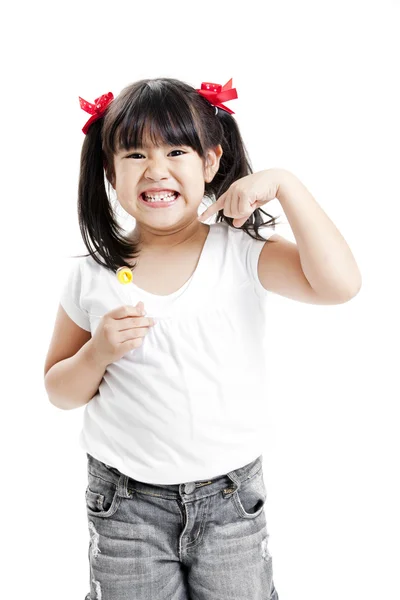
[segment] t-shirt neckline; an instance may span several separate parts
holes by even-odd
[[[208,252],[208,248],[210,245],[211,233],[213,226],[209,224],[209,230],[202,248],[197,265],[194,271],[189,279],[179,289],[172,293],[167,295],[162,295],[154,294],[143,289],[138,286],[132,282],[131,283],[134,289],[143,294],[161,301],[174,298],[176,296],[180,295],[185,288],[193,284],[194,280],[199,276],[201,268],[204,262],[206,253]]]

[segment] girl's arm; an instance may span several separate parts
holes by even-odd
[[[355,296],[361,288],[362,280],[361,275],[354,257],[346,241],[337,228],[304,185],[296,176],[289,171],[279,169],[279,185],[277,197],[287,217],[297,243],[301,265],[304,274],[314,291],[323,298],[333,298],[337,297],[350,298]]]
[[[107,366],[99,363],[94,357],[92,349],[92,339],[88,340],[75,355],[60,361],[55,364],[50,368],[45,377],[45,386],[50,402],[55,406],[64,410],[70,410],[87,404],[96,394]]]

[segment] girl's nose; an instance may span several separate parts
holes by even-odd
[[[150,176],[152,179],[159,180],[163,178],[168,178],[168,169],[163,159],[159,159],[155,159],[149,162],[146,170],[145,174]]]
[[[145,172],[145,178],[155,182],[157,181],[168,180],[169,176],[167,171],[168,170],[155,167],[153,168],[147,168]]]

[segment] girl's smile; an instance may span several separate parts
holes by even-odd
[[[158,199],[153,200],[149,199],[145,199],[144,194],[139,195],[139,200],[145,205],[150,208],[165,208],[173,206],[181,196],[176,192],[172,195],[169,193],[164,196],[166,196],[164,200]],[[162,197],[162,193],[158,193],[156,197]]]

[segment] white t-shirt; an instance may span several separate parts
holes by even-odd
[[[240,229],[235,229],[223,222],[211,224],[196,270],[182,288],[167,296],[158,296],[145,291],[133,284],[121,284],[114,273],[96,263],[90,256],[74,259],[60,302],[71,319],[93,335],[102,316],[111,310],[123,305],[136,305],[140,299],[144,302],[146,315],[159,321],[148,332],[141,345],[107,367],[97,393],[85,406],[79,444],[87,452],[104,463],[137,480],[149,483],[172,484],[213,478],[250,463],[262,453],[262,423],[260,419],[260,406],[264,402],[266,317],[265,313],[267,292],[260,283],[257,273],[258,258],[265,242],[256,240]],[[266,239],[276,232],[270,228],[259,230]]]

